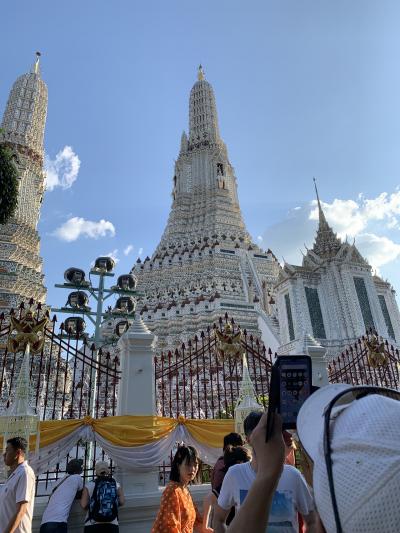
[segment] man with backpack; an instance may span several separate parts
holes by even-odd
[[[40,529],[40,533],[67,533],[67,523],[70,510],[74,500],[81,495],[83,487],[83,481],[81,476],[83,463],[82,459],[73,459],[68,462],[66,469],[67,475],[54,487],[45,510],[42,517],[42,521]]]
[[[81,504],[82,508],[88,511],[86,517],[84,531],[86,533],[115,533],[119,531],[118,520],[118,507],[124,504],[125,498],[121,487],[111,475],[108,463],[104,461],[97,461],[95,467],[96,477],[95,481],[87,484],[84,488],[82,493]]]

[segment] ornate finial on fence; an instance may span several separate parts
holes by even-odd
[[[40,352],[44,344],[44,329],[48,321],[48,317],[46,316],[40,319],[34,317],[32,310],[29,308],[19,319],[14,316],[10,316],[10,334],[7,345],[8,351],[13,352],[24,351],[29,343],[32,354]],[[16,332],[15,336],[12,332]]]
[[[215,329],[217,354],[223,359],[227,356],[231,356],[239,360],[242,356],[243,350],[241,342],[242,333],[240,329],[235,333],[231,324],[227,322],[224,327],[223,332]]]
[[[382,366],[386,366],[388,363],[388,357],[385,350],[385,344],[377,335],[373,335],[370,339],[366,339],[365,343],[368,351],[367,355],[369,364],[372,368],[376,368]]]

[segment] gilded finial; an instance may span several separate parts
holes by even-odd
[[[204,73],[202,65],[200,64],[198,68],[198,80],[200,81],[204,80]]]

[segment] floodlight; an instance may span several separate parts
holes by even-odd
[[[118,288],[119,288],[123,290],[133,290],[136,288],[137,282],[137,278],[131,274],[126,274],[118,277],[117,284]]]
[[[82,334],[86,328],[86,324],[82,317],[69,317],[64,321],[65,330],[73,335],[77,335],[78,336]]]
[[[85,272],[81,269],[73,267],[71,267],[66,270],[64,274],[64,278],[67,283],[70,283],[75,285],[79,285],[86,284],[85,277]]]
[[[102,272],[110,272],[114,269],[115,265],[115,260],[110,257],[105,256],[107,257],[98,257],[95,261],[94,270]]]
[[[69,294],[68,299],[68,305],[72,307],[73,308],[78,309],[87,308],[88,306],[89,299],[86,293],[81,291],[74,291]]]

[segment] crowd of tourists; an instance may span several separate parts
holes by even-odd
[[[211,491],[204,499],[204,515],[200,513],[194,502],[189,488],[196,476],[200,460],[197,450],[190,445],[180,444],[172,461],[170,481],[162,493],[160,507],[152,529],[152,533],[284,533],[398,533],[400,529],[400,392],[376,387],[337,384],[323,387],[312,394],[301,407],[297,420],[298,447],[295,466],[293,441],[290,434],[283,432],[280,415],[274,414],[272,436],[266,441],[267,415],[259,412],[251,412],[244,421],[245,443],[240,435],[232,433],[225,437],[221,456],[214,467],[211,480]],[[81,476],[82,464],[79,459],[68,462],[67,474],[54,488],[43,516],[40,533],[66,532],[68,517],[73,501],[78,497],[82,507],[87,510],[84,526],[84,532],[118,532],[118,507],[125,503],[122,489],[112,476],[106,462],[96,462],[96,480],[84,486]],[[25,459],[26,440],[16,437],[7,441],[4,460],[11,472],[0,494],[0,533],[31,533],[35,483],[35,475]]]
[[[83,461],[79,459],[72,459],[67,464],[66,475],[57,483],[53,489],[42,517],[40,533],[66,533],[68,529],[68,519],[73,502],[78,499],[82,508],[86,510],[86,514],[83,527],[84,533],[114,533],[119,531],[118,520],[118,507],[124,505],[125,499],[122,488],[112,476],[107,461],[97,461],[95,467],[96,479],[84,485],[81,475]],[[9,476],[0,491],[0,533],[31,533],[35,492],[35,474],[25,457],[27,449],[27,441],[19,436],[7,440],[4,456],[5,465],[9,468]]]

